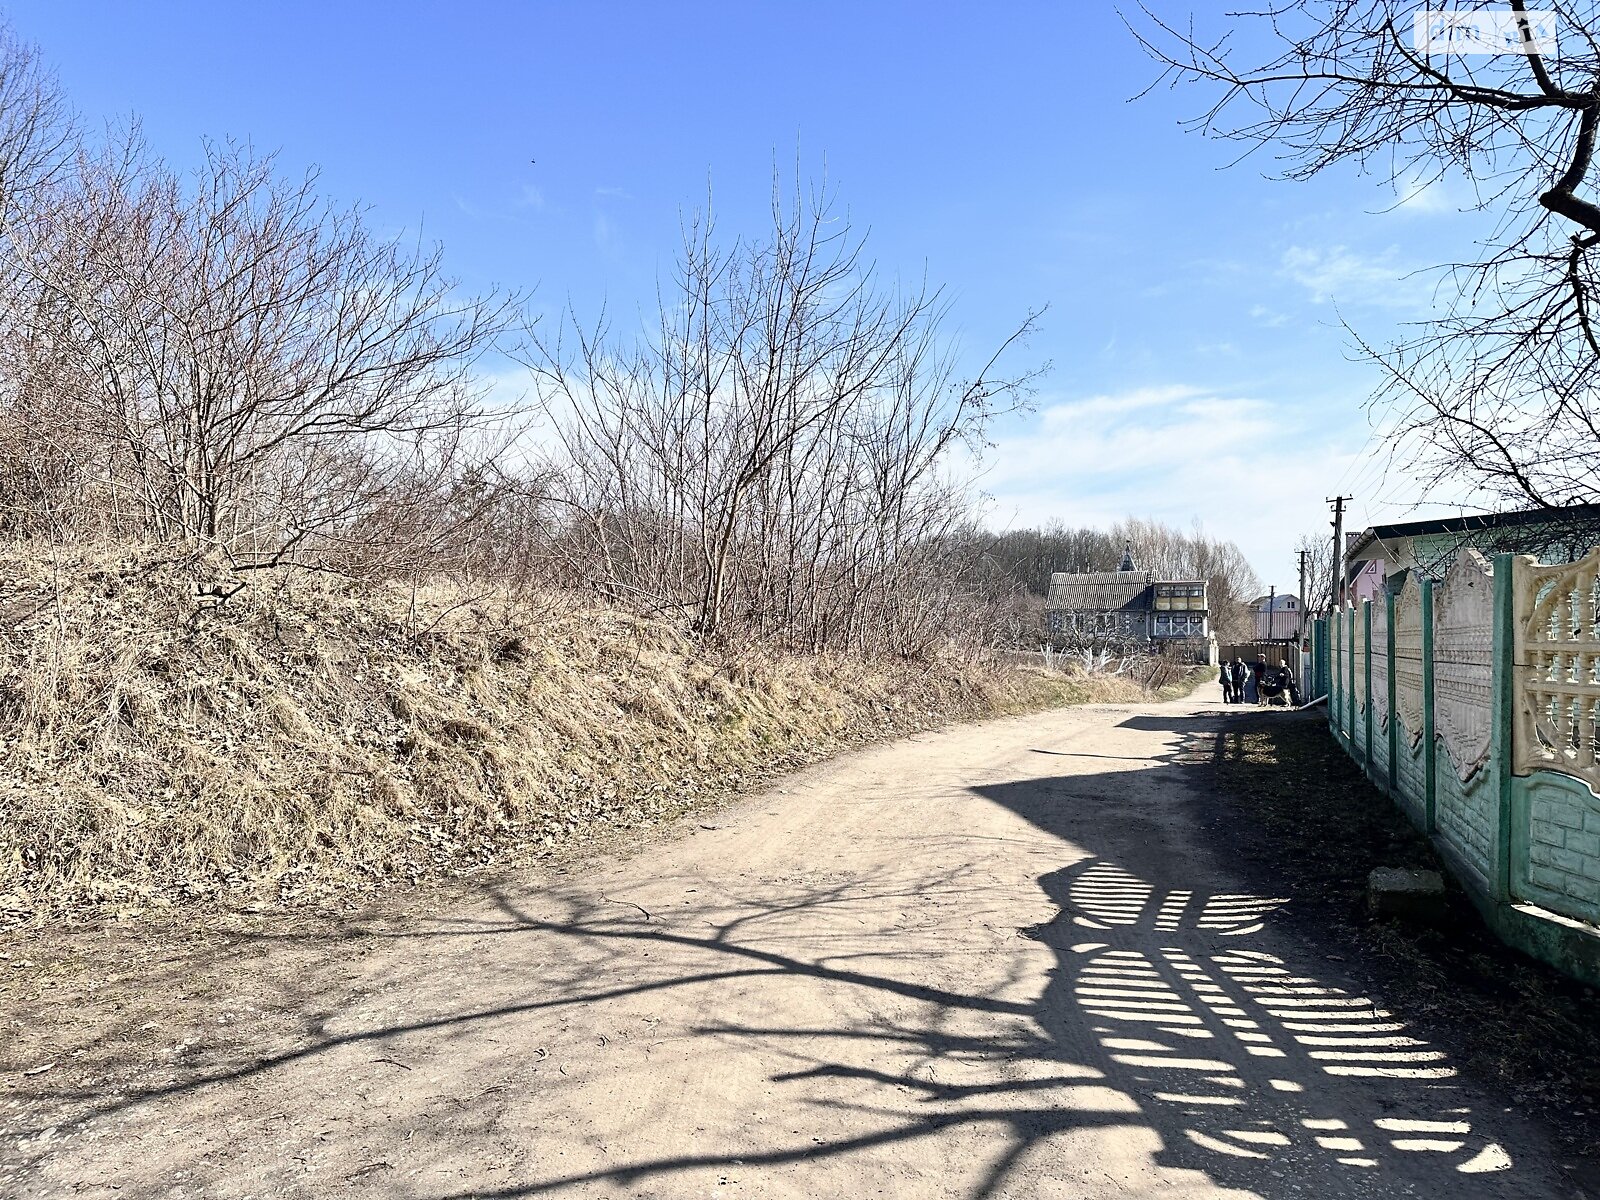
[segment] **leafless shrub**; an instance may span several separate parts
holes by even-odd
[[[557,442],[568,568],[574,577],[614,597],[680,617],[705,637],[755,636],[807,650],[873,648],[917,655],[961,625],[970,607],[948,545],[971,515],[963,487],[949,477],[949,457],[958,445],[978,449],[989,421],[1021,404],[1033,372],[997,374],[999,359],[1032,329],[1030,316],[973,378],[962,380],[940,334],[947,305],[937,288],[884,288],[862,256],[862,243],[821,194],[785,202],[774,192],[772,233],[763,241],[719,245],[708,218],[692,221],[653,336],[634,341],[570,320],[553,336],[532,332],[543,403]]]
[[[485,423],[474,382],[473,363],[508,326],[514,306],[512,297],[460,298],[437,252],[373,236],[358,211],[337,209],[317,197],[314,175],[286,181],[267,160],[231,146],[211,146],[191,181],[152,160],[132,135],[78,156],[73,171],[43,190],[30,218],[12,229],[7,264],[22,282],[25,312],[12,305],[7,399],[14,419],[5,463],[30,470],[7,489],[12,508],[49,513],[49,522],[125,538],[187,539],[226,547],[244,567],[257,567],[297,555],[311,562],[344,546],[428,471],[442,481],[470,474],[474,437]]]

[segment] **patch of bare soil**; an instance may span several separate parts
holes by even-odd
[[[1364,966],[1383,990],[1385,1003],[1401,1009],[1470,1074],[1494,1083],[1530,1111],[1537,1112],[1592,1177],[1600,1177],[1600,1000],[1595,991],[1509,948],[1491,933],[1424,838],[1390,800],[1378,793],[1332,739],[1320,715],[1232,712],[1229,722],[1192,734],[1184,750],[1186,762],[1206,772],[1212,785],[1201,824],[1215,844],[1231,852],[1240,871],[1270,887],[1291,886],[1298,901],[1289,914],[1303,923],[1316,923],[1359,945]],[[1365,907],[1367,874],[1376,867],[1427,868],[1443,871],[1448,887],[1449,919],[1438,928],[1374,918]]]

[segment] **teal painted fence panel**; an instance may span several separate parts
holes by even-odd
[[[1431,581],[1423,579],[1421,583],[1423,714],[1423,726],[1421,744],[1424,766],[1424,831],[1432,835],[1436,827],[1437,758],[1437,742],[1434,681],[1434,608]]]
[[[1418,830],[1426,831],[1428,786],[1426,774],[1427,763],[1421,736],[1414,739],[1402,720],[1397,720],[1394,798]]]
[[[1600,924],[1600,800],[1582,780],[1548,771],[1538,771],[1529,776],[1513,778],[1510,858],[1512,866],[1512,889],[1519,899],[1527,899],[1564,916]]]
[[[1514,648],[1513,565],[1510,556],[1499,556],[1489,576],[1468,567],[1465,586],[1493,589],[1442,600],[1457,617],[1452,625],[1455,675],[1436,676],[1434,585],[1421,582],[1421,730],[1408,727],[1415,718],[1415,674],[1409,674],[1408,719],[1397,710],[1395,600],[1385,596],[1387,618],[1374,625],[1369,602],[1332,614],[1312,643],[1325,654],[1329,726],[1345,750],[1431,840],[1497,934],[1512,945],[1590,983],[1600,985],[1600,809],[1600,798],[1580,779],[1543,769],[1526,776],[1513,775]],[[1483,756],[1483,742],[1461,735],[1461,645],[1469,646],[1481,622],[1490,623],[1492,678],[1488,697],[1487,758],[1478,763],[1458,763],[1453,755]],[[1461,623],[1458,597],[1492,595],[1492,613]],[[1449,702],[1456,714],[1458,752],[1439,725],[1441,703]],[[1416,655],[1414,607],[1407,634],[1407,655]],[[1474,718],[1481,737],[1483,707],[1467,709],[1468,731]],[[1373,684],[1383,688],[1385,703],[1374,705]],[[1446,701],[1440,701],[1439,678],[1447,680]],[[1373,654],[1389,668],[1373,673]]]
[[[1353,604],[1344,616],[1344,689],[1344,735],[1356,760],[1360,763],[1360,750],[1355,743],[1355,663],[1358,657],[1355,651],[1355,621],[1358,611]]]
[[[1493,598],[1494,604],[1490,740],[1489,758],[1486,766],[1497,786],[1495,842],[1494,895],[1498,901],[1510,899],[1511,864],[1510,859],[1511,830],[1513,709],[1514,703],[1513,555],[1503,554],[1495,557]]]
[[[1492,780],[1492,772],[1481,768],[1466,782],[1460,779],[1444,747],[1440,745],[1436,752],[1435,797],[1435,820],[1437,836],[1472,875],[1474,883],[1486,891],[1492,889],[1498,789]]]
[[[1389,776],[1390,761],[1389,756],[1389,733],[1387,720],[1380,721],[1376,713],[1369,712],[1370,730],[1370,756],[1368,764],[1368,774],[1375,786],[1386,794],[1390,793]]]
[[[1371,665],[1372,647],[1371,600],[1362,600],[1359,609],[1360,619],[1358,627],[1356,643],[1359,661],[1359,675],[1356,683],[1360,691],[1359,699],[1360,719],[1357,732],[1361,742],[1361,761],[1370,769],[1373,757],[1374,716],[1372,701],[1372,676]]]
[[[1330,728],[1343,745],[1346,740],[1344,725],[1344,694],[1342,662],[1342,613],[1334,612],[1323,622],[1328,650],[1328,695],[1327,714]]]
[[[1329,695],[1330,688],[1329,675],[1329,649],[1328,632],[1329,624],[1326,619],[1315,619],[1312,624],[1312,656],[1313,688],[1307,700]]]

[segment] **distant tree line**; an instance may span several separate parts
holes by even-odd
[[[1244,641],[1252,637],[1253,619],[1247,606],[1262,590],[1261,582],[1236,544],[1209,536],[1198,526],[1187,532],[1150,519],[1126,518],[1106,528],[1072,527],[1059,523],[990,535],[981,547],[974,545],[969,552],[981,555],[991,570],[1012,583],[1042,612],[1052,573],[1117,571],[1127,550],[1137,570],[1171,580],[1202,580],[1207,582],[1212,629],[1222,641]]]

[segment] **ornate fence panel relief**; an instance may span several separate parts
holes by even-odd
[[[1387,597],[1381,596],[1370,602],[1371,612],[1371,672],[1372,702],[1374,709],[1374,731],[1386,734],[1389,717],[1388,690],[1388,650],[1389,642]]]
[[[1527,556],[1515,559],[1515,687],[1516,705],[1513,768],[1520,775],[1542,768],[1575,776],[1600,792],[1600,772],[1595,751],[1600,722],[1600,551],[1600,547],[1578,561],[1545,568]]]
[[[1476,551],[1468,548],[1457,557],[1440,586],[1434,588],[1434,686],[1436,727],[1460,780],[1469,779],[1486,760],[1490,746],[1493,630],[1493,582],[1491,565]]]
[[[1395,663],[1395,705],[1401,725],[1412,747],[1416,746],[1423,736],[1424,714],[1424,698],[1421,584],[1414,574],[1408,577],[1396,601],[1394,629]]]

